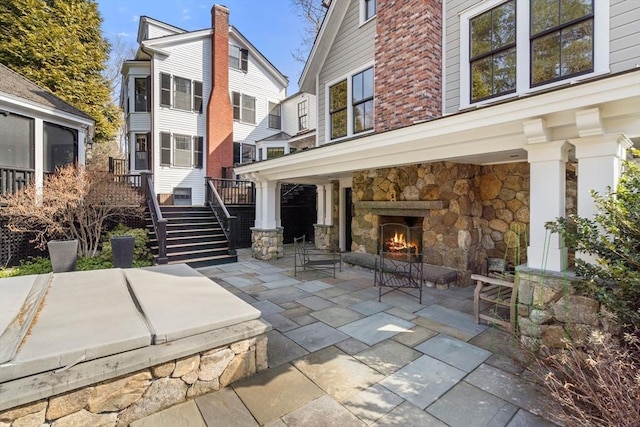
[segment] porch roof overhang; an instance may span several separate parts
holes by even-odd
[[[307,183],[316,183],[348,177],[353,171],[439,161],[480,164],[526,161],[527,155],[525,148],[529,143],[574,139],[584,135],[577,123],[576,112],[597,109],[602,131],[608,134],[621,134],[631,138],[640,136],[640,70],[632,71],[578,84],[570,84],[548,92],[524,95],[493,105],[489,105],[401,128],[325,145],[279,158],[236,167],[235,172],[252,181],[273,181]],[[537,120],[543,128],[541,134],[532,135],[525,123]]]

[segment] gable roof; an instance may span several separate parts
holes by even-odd
[[[301,91],[315,94],[315,77],[319,72],[326,59],[347,11],[348,7],[352,0],[343,0],[341,1],[331,1],[309,56],[299,79],[299,87]]]
[[[59,98],[43,88],[2,64],[0,64],[0,92],[18,98],[43,106],[48,107],[86,119],[94,121],[92,117],[82,111]]]

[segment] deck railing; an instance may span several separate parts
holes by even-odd
[[[28,185],[32,184],[34,182],[35,174],[35,170],[33,169],[0,166],[0,195],[12,194]]]
[[[216,190],[223,203],[227,205],[251,205],[255,204],[255,185],[250,181],[216,178],[206,178]]]
[[[168,262],[166,249],[167,231],[167,220],[163,218],[155,193],[152,177],[152,174],[147,172],[142,172],[141,175],[142,190],[145,197],[152,221],[158,244],[158,253],[157,264],[165,264]]]
[[[210,207],[212,211],[221,225],[223,231],[228,242],[228,251],[230,255],[236,255],[236,250],[235,239],[238,234],[237,225],[238,227],[237,217],[230,215],[223,200],[218,192],[214,183],[217,179],[206,177],[205,198],[205,204]]]

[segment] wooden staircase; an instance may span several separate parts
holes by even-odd
[[[209,208],[198,206],[160,206],[161,214],[167,221],[167,256],[169,264],[186,263],[193,268],[237,262],[237,255],[230,255],[228,242],[222,229],[215,216]],[[157,241],[150,216],[147,213],[147,228],[150,234],[150,243],[152,251],[157,258],[158,248]]]

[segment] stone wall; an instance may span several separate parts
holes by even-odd
[[[333,250],[338,247],[338,235],[336,226],[330,226],[318,224],[314,224],[314,240],[315,248],[320,249]]]
[[[568,339],[577,340],[585,340],[593,330],[599,330],[615,334],[619,332],[617,325],[611,321],[612,316],[600,303],[593,299],[576,293],[574,286],[578,279],[558,273],[552,274],[533,271],[520,271],[518,274],[520,278],[518,293],[518,317],[517,321],[521,343],[532,350],[537,350],[542,347],[552,351],[564,348],[564,340]]]
[[[283,244],[283,228],[279,228],[275,230],[263,230],[255,228],[251,228],[252,232],[252,254],[254,258],[267,261],[277,259],[283,257],[284,253]]]
[[[459,271],[458,284],[467,284],[472,273],[486,271],[487,257],[503,257],[509,242],[520,242],[520,262],[526,262],[526,242],[523,236],[528,233],[529,213],[529,169],[527,163],[520,163],[486,166],[440,162],[355,172],[353,178],[353,199],[356,204],[352,230],[353,240],[352,251],[377,253],[379,217],[370,210],[357,207],[357,201],[390,201],[394,192],[397,201],[443,201],[443,209],[424,210],[423,231],[423,248],[426,263],[453,268]],[[521,230],[517,234],[513,229]]]
[[[263,335],[158,365],[123,376],[15,408],[0,412],[0,426],[47,426],[56,427],[79,426],[126,426],[136,420],[174,405],[210,392],[216,391],[239,379],[247,377],[258,371],[267,370],[267,336]]]

